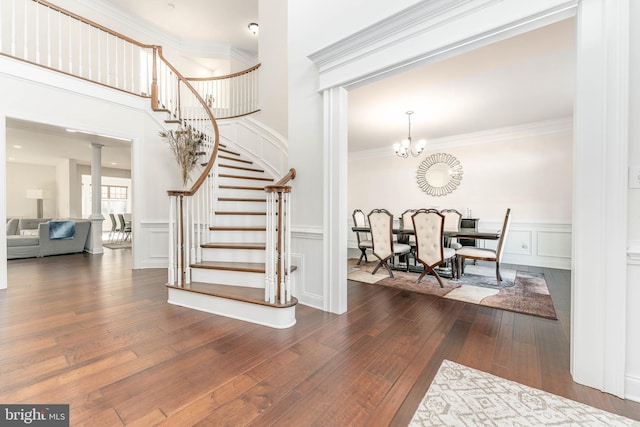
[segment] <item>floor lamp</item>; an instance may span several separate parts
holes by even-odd
[[[27,199],[36,199],[37,201],[37,218],[43,218],[43,201],[44,191],[41,189],[30,189],[32,190],[27,190]]]

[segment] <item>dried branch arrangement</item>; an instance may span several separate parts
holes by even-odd
[[[181,127],[175,131],[172,130],[160,132],[160,136],[167,139],[171,149],[175,156],[182,173],[183,186],[186,187],[190,178],[190,174],[197,164],[198,158],[202,154],[200,146],[204,142],[201,134],[195,131],[190,127]]]

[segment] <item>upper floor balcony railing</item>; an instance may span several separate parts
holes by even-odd
[[[176,115],[179,99],[170,97],[161,90],[172,90],[169,86],[176,76],[164,73],[168,67],[160,67],[161,61],[156,57],[157,51],[156,46],[139,42],[96,23],[42,0],[1,0],[0,5],[0,54],[11,57],[79,78],[144,97],[152,97],[153,75],[157,76],[159,101],[172,103],[159,107],[170,110]],[[258,65],[244,71],[227,76],[208,78],[190,79],[202,98],[206,99],[214,116],[219,119],[244,115],[257,111],[258,83]],[[154,65],[162,69],[154,69]]]

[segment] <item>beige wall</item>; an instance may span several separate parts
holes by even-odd
[[[499,221],[507,208],[511,208],[513,222],[571,222],[572,174],[572,134],[569,127],[563,133],[538,135],[533,131],[516,139],[492,142],[490,133],[486,135],[486,142],[464,146],[454,146],[443,151],[454,156],[461,162],[463,169],[463,178],[459,187],[448,195],[439,197],[431,196],[422,191],[416,181],[417,168],[424,159],[435,152],[428,150],[419,157],[403,159],[396,156],[371,158],[358,158],[357,153],[351,156],[348,166],[349,193],[348,198],[349,213],[358,208],[366,213],[375,208],[386,208],[397,218],[405,209],[435,207],[439,209],[454,208],[465,214],[469,208],[473,216],[484,221]]]

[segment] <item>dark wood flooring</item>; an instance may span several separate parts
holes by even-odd
[[[407,425],[444,358],[632,418],[640,419],[640,405],[573,383],[569,373],[569,271],[544,269],[560,320],[555,321],[372,285],[349,283],[349,311],[341,316],[298,305],[296,327],[277,330],[169,305],[166,301],[166,271],[162,269],[131,271],[129,249],[107,250],[101,257],[82,254],[8,261],[9,289],[0,291],[0,403],[69,403],[72,424],[101,426],[154,425],[189,426],[193,425],[364,426]]]

